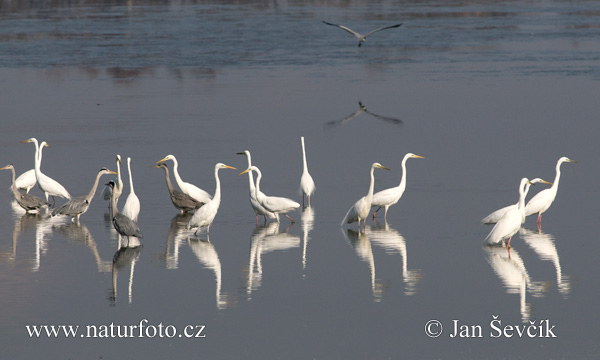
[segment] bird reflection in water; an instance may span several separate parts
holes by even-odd
[[[402,257],[402,275],[405,286],[404,295],[413,295],[416,293],[417,285],[423,277],[421,270],[417,269],[408,270],[408,256],[405,238],[396,230],[390,227],[387,222],[383,225],[377,224],[369,228],[367,234],[372,243],[384,249],[386,253],[391,255],[398,254]]]
[[[523,240],[538,256],[542,261],[551,261],[555,269],[556,275],[556,280],[558,291],[564,296],[568,295],[570,291],[570,280],[569,276],[563,275],[559,257],[555,244],[555,240],[554,236],[545,233],[540,230],[533,231],[522,227],[519,232],[520,236]]]
[[[187,228],[187,224],[192,217],[192,213],[180,213],[172,218],[164,254],[160,257],[165,261],[166,268],[172,270],[178,268],[180,249],[183,244],[187,243],[189,234]]]
[[[529,292],[535,297],[541,297],[547,286],[542,282],[536,282],[532,281],[523,261],[516,249],[513,247],[508,251],[504,246],[492,245],[484,245],[483,249],[486,255],[486,258],[493,270],[502,282],[508,294],[519,294],[520,298],[520,310],[522,321],[525,322],[531,318],[531,306],[526,301],[526,293]]]
[[[143,247],[137,238],[132,237],[131,240],[127,240],[124,244],[120,243],[117,252],[114,254],[112,264],[112,289],[108,299],[111,301],[111,306],[115,306],[117,301],[118,276],[120,271],[123,269],[129,268],[128,288],[128,303],[131,304],[133,297],[133,280],[135,265],[139,258],[140,253]]]
[[[295,248],[300,247],[300,238],[287,232],[293,225],[291,225],[284,231],[279,232],[279,223],[275,222],[271,222],[263,226],[257,226],[254,230],[251,239],[251,245],[246,287],[247,300],[251,300],[251,296],[252,292],[258,289],[261,285],[263,271],[262,262],[262,256],[270,252],[277,251],[286,251]]]
[[[188,244],[200,263],[205,267],[213,271],[215,275],[216,287],[215,286],[216,302],[217,309],[223,309],[232,308],[237,306],[237,298],[232,294],[221,292],[222,284],[222,269],[218,254],[213,244],[208,239],[208,233],[207,235],[207,240],[202,240],[195,237],[187,237]]]
[[[307,257],[307,245],[310,238],[309,233],[313,230],[314,226],[314,217],[315,215],[314,208],[310,207],[304,207],[301,213],[301,226],[303,234],[302,243],[303,244],[302,251],[302,267],[304,271],[306,269]]]
[[[12,236],[12,250],[0,253],[0,262],[5,265],[9,264],[14,267],[17,256],[17,252],[19,237],[23,236],[27,232],[36,227],[38,216],[26,213],[14,200],[13,202],[16,206],[12,206],[15,211],[14,216],[15,223],[14,224]]]
[[[373,245],[377,245],[385,250],[388,255],[400,254],[402,258],[402,276],[405,287],[404,294],[408,296],[416,294],[417,286],[423,276],[421,270],[408,270],[406,242],[403,236],[394,229],[390,227],[387,222],[383,225],[376,225],[367,227],[365,231],[361,233],[349,229],[343,233],[346,239],[354,249],[361,260],[369,264],[371,276],[371,284],[372,292],[376,302],[381,301],[389,282],[381,279],[377,279],[376,274],[375,258],[373,252]]]
[[[111,271],[111,262],[102,260],[98,250],[96,242],[86,226],[82,224],[70,222],[67,221],[66,223],[53,225],[52,229],[58,233],[62,234],[65,237],[77,243],[81,243],[87,246],[91,251],[96,263],[99,272],[107,272]]]
[[[367,114],[377,119],[393,125],[402,125],[403,121],[399,119],[391,117],[381,116],[373,113],[367,110],[366,106],[360,101],[358,102],[359,108],[355,112],[349,115],[342,119],[338,120],[330,121],[325,124],[325,128],[331,128],[336,127],[342,125],[363,114]]]

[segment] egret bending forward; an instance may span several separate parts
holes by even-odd
[[[358,221],[359,231],[360,229],[360,222],[363,221],[363,232],[366,227],[366,219],[370,212],[373,195],[374,187],[374,170],[377,168],[381,169],[390,170],[390,169],[378,163],[373,163],[371,167],[370,174],[370,184],[369,189],[367,195],[359,199],[348,211],[346,215],[342,221],[341,226],[342,226],[346,223],[352,223]]]
[[[387,29],[400,27],[403,24],[401,23],[389,26],[381,27],[371,31],[363,35],[345,26],[340,25],[323,21],[325,24],[338,27],[348,32],[353,35],[359,40],[358,46],[359,48],[362,44],[362,43],[366,41],[367,36],[368,36],[376,32]]]
[[[302,152],[303,158],[303,172],[301,176],[300,186],[300,190],[303,195],[303,208],[304,206],[304,196],[308,197],[307,198],[308,207],[310,207],[310,196],[314,193],[315,189],[315,185],[314,181],[312,177],[308,171],[305,148],[304,137],[301,137]]]
[[[424,157],[411,153],[407,153],[404,157],[401,164],[402,170],[402,176],[399,186],[391,188],[377,192],[373,196],[371,205],[372,207],[376,206],[378,207],[373,213],[373,219],[375,219],[376,214],[383,206],[385,210],[384,215],[384,221],[387,222],[387,214],[389,207],[396,204],[402,196],[406,188],[406,161],[410,158],[416,158],[423,159]]]
[[[285,213],[298,209],[300,206],[300,204],[290,199],[282,197],[270,196],[266,195],[260,191],[260,183],[262,176],[261,172],[258,167],[252,166],[238,175],[241,175],[249,171],[253,171],[257,173],[256,185],[255,190],[256,197],[258,201],[266,210],[271,212],[276,215],[276,219],[278,223],[280,222],[279,215],[280,213],[285,215],[292,223],[296,222],[289,216]]]
[[[527,204],[525,208],[525,217],[533,214],[538,213],[538,217],[536,223],[539,229],[541,227],[541,222],[542,214],[549,209],[553,202],[556,196],[558,188],[561,173],[560,168],[561,164],[565,162],[576,163],[578,162],[570,159],[566,157],[561,157],[558,161],[556,165],[556,175],[552,186],[548,189],[543,190],[536,194]]]
[[[489,225],[497,223],[505,214],[508,211],[519,206],[517,202],[516,204],[510,205],[495,211],[484,218],[481,222],[482,224]],[[539,178],[535,178],[529,182],[525,183],[525,193],[527,193],[531,184],[542,183],[548,184],[552,185],[552,183],[546,181]]]
[[[522,178],[519,187],[519,199],[518,206],[507,211],[504,215],[495,225],[484,241],[487,244],[496,244],[505,239],[508,239],[508,248],[510,248],[510,243],[512,236],[518,232],[525,218],[525,208],[524,201],[529,188],[524,185],[527,183],[534,185],[526,178]]]
[[[220,182],[218,172],[221,169],[227,168],[236,170],[236,168],[221,163],[217,163],[214,169],[214,173],[216,185],[215,193],[212,199],[206,203],[196,211],[186,226],[188,230],[195,228],[194,236],[203,227],[207,227],[207,236],[209,233],[209,228],[213,221],[218,211],[220,205],[221,195]]]

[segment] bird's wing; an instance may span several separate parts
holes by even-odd
[[[526,204],[525,211],[526,216],[539,212],[549,201],[551,196],[550,189],[544,189],[531,198],[529,202]]]
[[[359,33],[350,29],[347,27],[340,25],[323,21],[325,24],[338,27],[350,33],[356,37],[360,39],[362,36],[363,35]],[[380,28],[379,30],[381,30]]]
[[[379,31],[387,29],[400,27],[403,24],[401,23],[399,24],[398,24],[390,26],[381,27],[377,29],[371,31],[364,35],[365,38],[371,34],[372,34]]]
[[[396,118],[381,116],[370,112],[366,110],[365,111],[365,112],[374,117],[381,120],[397,125],[399,125],[403,123],[402,120]]]
[[[378,192],[374,194],[372,199],[371,206],[383,206],[391,204],[394,201],[398,201],[399,197],[401,197],[404,192],[400,193],[398,187],[392,187],[394,188],[389,188]]]
[[[495,211],[487,216],[483,219],[481,221],[482,224],[487,224],[485,225],[493,224],[497,223],[506,213],[508,211],[513,208],[517,207],[517,205],[513,204],[500,209]]]

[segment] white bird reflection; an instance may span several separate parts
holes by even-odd
[[[111,271],[111,262],[102,260],[101,256],[100,256],[96,242],[86,226],[80,223],[66,222],[67,223],[53,225],[53,230],[69,239],[78,243],[82,243],[90,249],[94,258],[99,272],[107,272]]]
[[[376,271],[375,258],[373,252],[373,245],[377,245],[385,250],[386,254],[399,254],[402,258],[402,276],[405,287],[404,294],[409,296],[416,294],[417,285],[423,276],[421,270],[409,270],[407,264],[408,264],[405,238],[387,223],[383,225],[368,226],[362,234],[348,228],[347,232],[342,231],[346,240],[350,243],[361,260],[368,263],[371,276],[371,289],[376,302],[380,302],[389,281],[385,281],[376,277]]]
[[[251,301],[251,294],[260,287],[262,279],[263,268],[262,267],[262,255],[275,251],[286,251],[300,246],[300,238],[294,235],[287,233],[287,229],[291,228],[294,225],[290,225],[284,232],[279,232],[279,223],[273,222],[262,226],[257,226],[254,230],[251,239],[251,243],[249,265],[247,277],[246,289],[247,299]]]
[[[186,228],[187,224],[193,215],[189,213],[185,213],[183,214],[178,214],[172,218],[166,245],[165,251],[162,257],[164,259],[166,268],[172,270],[178,268],[179,264],[180,247],[188,242],[189,232]]]
[[[32,268],[33,271],[38,271],[41,266],[41,258],[47,251],[48,247],[47,243],[52,234],[54,227],[65,223],[69,219],[65,217],[53,217],[47,213],[42,215],[38,215],[37,218],[35,240],[36,247],[35,254],[35,259]]]
[[[6,265],[7,264],[14,265],[17,257],[17,251],[19,239],[22,235],[32,229],[34,229],[37,223],[38,215],[28,214],[14,201],[13,201],[18,209],[20,209],[19,211],[15,211],[14,217],[15,221],[13,229],[12,238],[12,247],[10,251],[2,252],[0,255],[0,262]]]
[[[125,268],[129,267],[128,288],[128,303],[131,304],[133,295],[133,280],[135,265],[139,258],[140,253],[143,247],[137,238],[133,237],[125,243],[125,247],[120,243],[117,252],[114,254],[112,264],[112,291],[109,298],[113,307],[117,301],[118,276],[120,271]]]
[[[222,284],[222,269],[218,254],[214,246],[210,241],[187,237],[188,244],[200,263],[205,267],[213,271],[215,275],[216,285],[215,294],[216,292],[216,305],[218,309],[225,309],[237,306],[237,300],[234,295],[227,293],[221,292]]]
[[[301,222],[302,222],[301,226],[303,234],[302,242],[303,246],[302,253],[302,267],[304,271],[306,269],[307,257],[307,244],[310,239],[309,233],[313,230],[314,226],[314,209],[311,207],[307,207],[302,210],[301,215]]]
[[[508,250],[504,246],[490,245],[484,245],[483,249],[486,255],[487,260],[493,270],[502,282],[508,294],[519,294],[520,298],[520,310],[522,321],[525,322],[531,318],[531,307],[526,300],[526,294],[528,290],[534,297],[540,297],[545,290],[545,284],[541,282],[536,282],[532,281],[521,257],[513,246]]]
[[[404,295],[414,295],[416,292],[417,285],[423,276],[422,271],[417,269],[411,270],[408,269],[408,258],[405,238],[396,230],[390,227],[387,222],[383,225],[371,226],[367,232],[369,239],[372,243],[381,247],[385,250],[386,254],[399,254],[402,258],[402,275],[405,286]]]
[[[337,126],[342,125],[363,114],[367,114],[379,120],[381,120],[394,125],[402,125],[403,121],[399,119],[390,117],[382,116],[373,113],[367,110],[366,106],[360,101],[358,102],[359,108],[355,112],[351,114],[340,120],[336,120],[327,122],[325,126],[328,128],[336,127]]]
[[[555,269],[557,286],[560,293],[564,296],[568,295],[570,291],[570,280],[569,276],[563,275],[559,257],[555,244],[555,240],[554,236],[545,233],[540,230],[536,231],[528,230],[530,229],[521,228],[519,233],[524,242],[538,255],[541,260],[546,261],[551,261]]]

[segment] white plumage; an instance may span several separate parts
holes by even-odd
[[[504,215],[495,225],[484,241],[487,244],[496,244],[505,239],[508,239],[508,247],[510,247],[510,243],[512,236],[518,232],[525,218],[524,205],[524,201],[529,188],[524,185],[530,181],[526,178],[522,178],[519,187],[519,199],[518,206],[507,211]]]
[[[566,157],[561,157],[558,161],[556,165],[556,175],[552,186],[548,189],[543,190],[538,193],[529,201],[525,207],[525,217],[533,214],[538,213],[538,217],[536,222],[539,228],[541,225],[541,218],[543,213],[549,209],[553,202],[556,196],[558,188],[561,173],[560,168],[561,164],[565,162],[577,163],[577,162]]]
[[[127,161],[129,178],[130,188],[130,192],[128,196],[121,212],[128,217],[137,223],[138,221],[138,217],[140,210],[140,202],[134,190],[131,168],[131,158],[128,156]]]
[[[38,145],[37,139],[31,138],[23,141],[21,141],[25,143],[29,142],[33,142],[39,150],[36,152],[40,152],[35,156],[35,172],[37,183],[40,188],[44,192],[47,202],[50,195],[54,199],[55,195],[56,196],[71,200],[71,196],[67,190],[59,183],[53,179],[46,175],[41,172],[42,151],[44,147],[51,147],[44,141]]]
[[[258,167],[252,166],[241,173],[240,175],[250,171],[253,171],[257,173],[257,176],[255,190],[256,197],[259,203],[267,210],[274,213],[276,217],[278,224],[280,221],[279,214],[284,214],[293,224],[295,221],[285,213],[298,209],[300,206],[300,204],[290,199],[282,197],[270,196],[266,195],[260,191],[260,183],[262,176],[261,172]]]
[[[374,194],[371,203],[371,207],[377,206],[378,207],[373,214],[374,219],[377,213],[383,206],[385,211],[384,214],[384,221],[388,222],[387,221],[387,214],[389,207],[396,204],[402,196],[406,188],[406,161],[410,158],[424,158],[424,157],[411,153],[407,153],[404,157],[401,164],[402,170],[402,175],[401,180],[398,186],[386,189],[378,192]]]
[[[256,215],[256,222],[258,225],[258,217],[263,215],[266,224],[267,218],[272,219],[277,218],[276,214],[272,212],[265,209],[260,203],[257,198],[255,189],[256,189],[252,172],[248,172],[249,184],[249,190],[250,202],[253,209]],[[243,151],[236,154],[241,155],[246,155],[248,163],[248,168],[252,167],[251,155],[248,149]],[[259,189],[260,196],[264,196],[264,195]]]
[[[214,173],[216,185],[215,193],[212,199],[207,202],[194,213],[187,225],[188,230],[196,228],[195,235],[203,227],[207,227],[207,235],[209,232],[209,228],[213,221],[219,209],[221,197],[220,180],[219,181],[218,171],[225,168],[232,169],[236,168],[218,162],[215,166]]]
[[[303,208],[304,206],[304,196],[308,197],[307,198],[308,207],[310,207],[310,198],[315,190],[315,184],[313,179],[308,170],[306,156],[304,137],[301,137],[302,152],[303,158],[303,171],[301,177],[300,186],[300,190],[303,195]]]
[[[390,170],[390,169],[378,163],[373,163],[371,167],[370,174],[370,184],[369,189],[367,195],[359,199],[348,211],[346,215],[342,221],[341,226],[342,226],[346,223],[352,223],[358,221],[359,228],[360,230],[360,222],[363,221],[363,231],[366,227],[365,221],[370,211],[373,196],[374,184],[374,170],[377,168],[383,169]]]
[[[183,181],[180,176],[178,170],[178,164],[177,160],[174,155],[167,155],[166,157],[157,162],[157,164],[161,163],[168,160],[172,160],[174,165],[173,166],[173,170],[176,181],[182,192],[190,196],[196,200],[200,202],[207,203],[211,200],[212,196],[205,191],[190,183]]]
[[[505,214],[508,211],[514,208],[518,208],[518,201],[516,204],[510,205],[495,211],[487,216],[483,219],[481,221],[482,224],[489,225],[497,223]],[[527,193],[531,184],[540,183],[544,183],[552,185],[552,184],[540,178],[535,178],[529,182],[525,183],[525,193]]]

